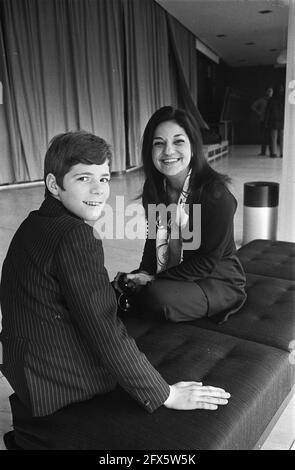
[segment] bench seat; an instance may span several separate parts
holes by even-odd
[[[176,411],[161,407],[154,414],[149,414],[139,405],[120,387],[113,391],[83,404],[83,415],[96,422],[99,436],[87,449],[104,450],[234,450],[251,449],[256,443],[286,396],[291,390],[293,379],[286,351],[186,324],[169,324],[154,322],[138,336],[137,343],[141,349],[169,383],[174,383],[180,380],[194,380],[213,385],[223,387],[231,393],[230,405],[221,406],[215,411],[198,410],[186,411]],[[85,433],[78,416],[74,432]],[[64,414],[60,428],[63,433]],[[55,423],[57,433],[59,426]]]
[[[277,278],[287,279],[295,281],[295,243],[278,241],[264,240],[254,240],[241,247],[238,251],[239,257],[242,263],[246,273],[260,274],[265,276],[269,276]]]
[[[136,338],[139,347],[170,383],[180,380],[195,380],[225,388],[232,396],[228,405],[213,412],[200,410],[177,412],[162,408],[152,415],[147,416],[121,389],[115,391],[118,402],[115,410],[111,408],[112,399],[104,397],[110,403],[101,409],[106,423],[111,412],[112,426],[102,445],[115,449],[183,449],[208,450],[253,449],[279,409],[283,409],[295,382],[295,370],[290,352],[294,347],[295,331],[294,313],[295,297],[295,282],[294,265],[295,243],[256,240],[244,246],[238,252],[246,273],[247,283],[247,301],[240,311],[230,317],[227,322],[219,324],[206,319],[188,323],[170,324],[154,319],[127,315],[124,320],[129,333]]]
[[[295,282],[287,280],[247,273],[247,301],[239,312],[229,317],[228,321],[217,325],[213,320],[202,319],[194,322],[197,326],[243,338],[289,351],[291,342],[295,339],[295,326],[294,317],[295,295]]]
[[[246,272],[248,297],[244,306],[224,323],[218,324],[206,319],[174,324],[163,320],[126,313],[122,319],[130,335],[134,337],[140,349],[170,384],[183,380],[190,381],[201,381],[206,385],[219,386],[231,393],[229,404],[214,411],[201,410],[177,411],[161,407],[150,415],[120,387],[109,393],[94,398],[81,404],[81,413],[97,424],[98,436],[93,442],[87,443],[88,450],[249,450],[259,446],[277,416],[283,409],[294,388],[295,376],[294,358],[290,353],[295,337],[294,306],[295,302],[295,282],[293,271],[295,244],[257,240],[241,248],[239,253]],[[80,433],[79,442],[83,442],[82,436],[88,433],[76,415],[75,434]],[[65,432],[64,426],[65,408],[61,422],[55,421],[57,437]],[[40,443],[42,438],[40,429]]]

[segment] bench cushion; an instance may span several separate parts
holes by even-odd
[[[221,324],[217,324],[210,320],[202,319],[194,322],[197,326],[246,339],[279,348],[289,351],[290,342],[295,339],[294,304],[295,306],[295,282],[284,279],[280,279],[252,274],[247,274],[247,283],[246,287],[247,295],[247,299],[244,305],[239,312],[229,317],[227,321]]]
[[[238,249],[238,254],[246,273],[251,273],[260,274],[277,278],[295,280],[295,243],[278,241],[264,240],[255,240]]]
[[[138,334],[137,341],[140,348],[170,384],[183,380],[194,380],[225,388],[232,396],[227,406],[221,406],[215,411],[198,410],[188,411],[176,411],[161,407],[154,414],[149,414],[143,409],[124,391],[119,387],[112,392],[62,410],[55,414],[55,436],[61,435],[74,433],[79,446],[74,449],[117,450],[240,450],[253,448],[275,413],[291,389],[292,377],[292,369],[285,351],[196,327],[190,324],[174,324],[145,321],[129,318],[126,324],[129,331],[136,330]],[[42,433],[48,433],[44,427],[40,426],[37,440],[42,448]]]

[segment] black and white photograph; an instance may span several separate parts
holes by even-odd
[[[295,0],[0,0],[0,450],[7,456],[23,458],[14,451],[70,451],[80,464],[110,465],[133,469],[143,465],[200,465],[209,461],[201,451],[295,450]]]

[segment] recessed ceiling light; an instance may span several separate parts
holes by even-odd
[[[262,10],[258,12],[261,14],[268,14],[272,12],[272,10]]]
[[[225,34],[220,34],[216,35],[216,37],[223,38],[223,37],[227,37],[227,35]]]
[[[255,43],[253,42],[249,42],[245,43],[245,45],[250,46],[251,45],[255,45]]]

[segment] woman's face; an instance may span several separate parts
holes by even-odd
[[[187,175],[192,153],[190,140],[184,129],[174,121],[166,121],[158,125],[154,133],[152,151],[152,159],[157,170],[167,177],[171,177],[183,174],[184,178]]]

